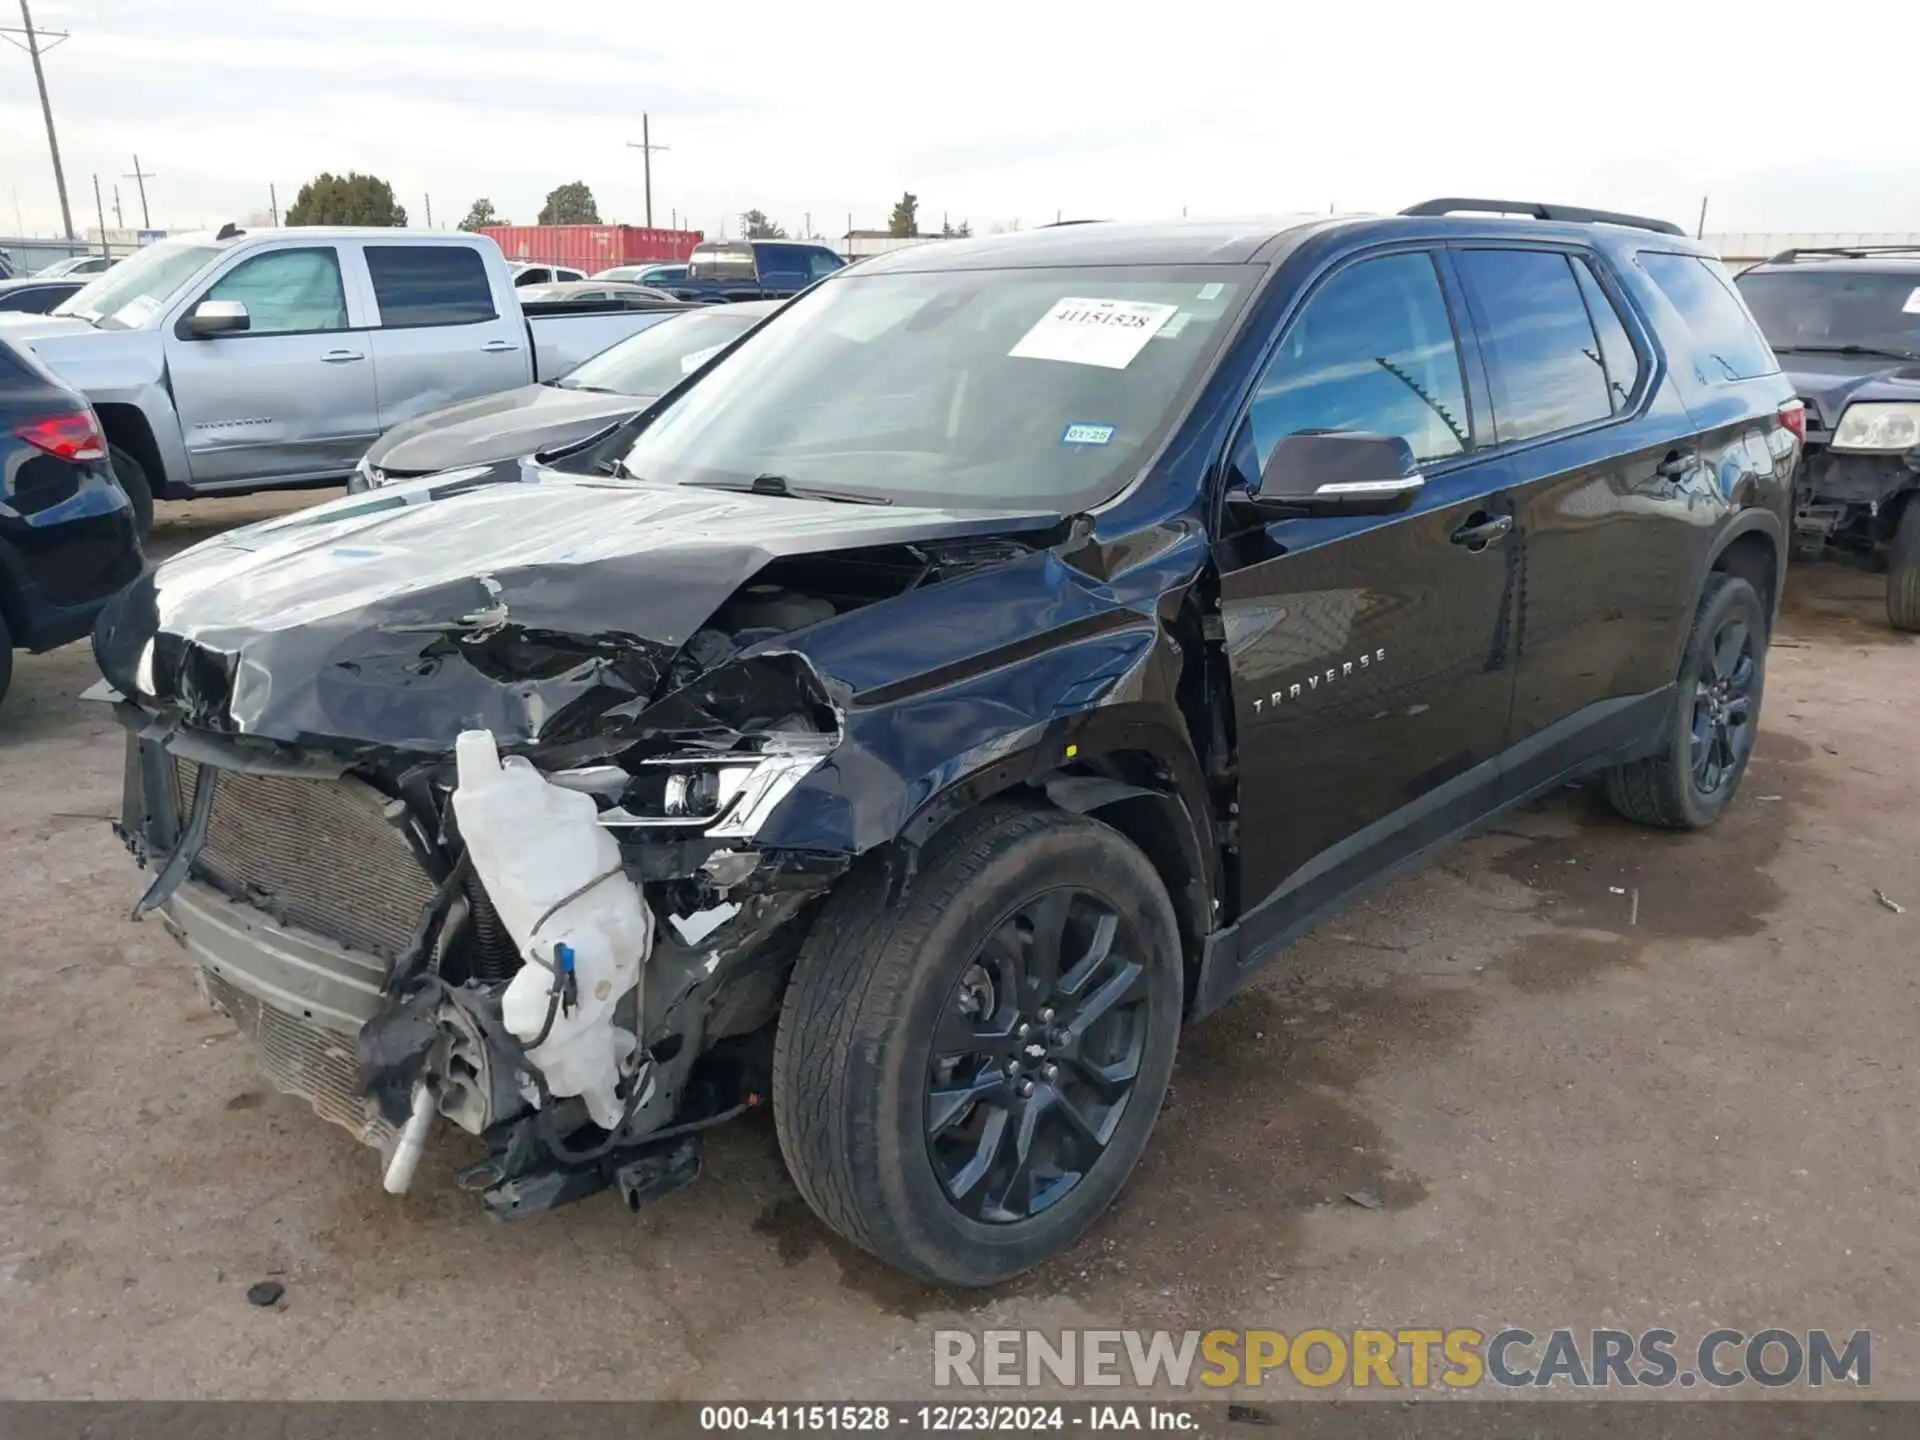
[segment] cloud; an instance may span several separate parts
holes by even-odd
[[[584,177],[613,218],[640,219],[639,113],[653,116],[655,220],[677,211],[710,231],[750,206],[827,233],[880,222],[902,189],[919,193],[924,213],[992,225],[1069,215],[1131,217],[1397,207],[1432,194],[1489,192],[1655,211],[1691,223],[1706,192],[1715,229],[1920,229],[1920,163],[1912,158],[1906,96],[1892,85],[1862,85],[1844,95],[1844,149],[1815,109],[1779,119],[1780,32],[1713,6],[1622,0],[1599,26],[1572,10],[1506,0],[1306,6],[1230,0],[1184,10],[1132,0],[975,0],[957,9],[850,0],[814,8],[777,0],[707,0],[640,12],[627,0],[573,0],[552,15],[520,0],[70,0],[71,39],[47,63],[76,205],[96,170],[108,186],[141,154],[160,223],[212,222],[262,207],[270,182],[285,201],[317,169],[370,168],[390,179],[417,216],[428,193],[441,220],[483,193],[514,218],[529,219],[553,184]],[[0,162],[30,220],[49,230],[58,219],[36,103],[24,82],[0,95]],[[1896,33],[1911,0],[1855,0],[1849,22],[1862,33]]]

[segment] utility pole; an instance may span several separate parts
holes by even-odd
[[[1704,234],[1704,227],[1708,208],[1709,196],[1703,195],[1701,203],[1696,233],[1696,239],[1703,238]]]
[[[42,54],[70,36],[64,31],[35,31],[27,0],[19,0],[23,24],[20,29],[0,26],[0,36],[5,36],[11,44],[26,51],[31,58],[49,145],[60,203],[65,238],[70,241],[75,239],[66,184],[42,64]],[[10,37],[17,34],[24,36],[24,45]],[[51,43],[42,48],[40,41],[44,37],[50,37]]]
[[[151,224],[144,181],[149,178],[156,178],[153,172],[145,172],[142,168],[139,158],[136,153],[133,157],[135,170],[121,177],[136,180],[140,198],[143,229],[151,229]]]
[[[427,228],[431,229],[433,225],[430,193],[424,196],[425,202],[425,218]]]
[[[116,228],[124,229],[124,218],[120,196],[117,184],[112,187],[114,199],[116,222]]]
[[[96,172],[92,177],[98,215],[101,238],[103,258],[112,258],[107,238],[107,228],[104,222],[104,208],[98,176]]]
[[[279,228],[280,218],[277,203],[277,186],[270,181],[270,210],[275,228]]]
[[[665,151],[670,147],[653,145],[650,140],[650,116],[643,111],[642,142],[627,142],[627,148],[639,149],[643,155],[643,170],[645,193],[645,225],[650,229],[653,225],[653,217],[651,197],[651,154]]]

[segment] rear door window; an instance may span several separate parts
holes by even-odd
[[[1697,345],[1704,363],[1695,365],[1703,381],[1739,380],[1778,372],[1779,366],[1767,342],[1719,264],[1697,256],[1669,253],[1641,252],[1637,262],[1679,312]]]
[[[1599,340],[1568,256],[1556,251],[1513,249],[1461,250],[1457,261],[1479,312],[1483,349],[1489,360],[1497,435],[1502,443],[1513,443],[1609,418],[1614,412]]]
[[[1614,411],[1618,413],[1626,408],[1636,388],[1641,368],[1641,360],[1615,303],[1601,285],[1589,259],[1577,256],[1571,262],[1598,338]]]
[[[1287,330],[1256,389],[1249,416],[1260,469],[1281,438],[1305,431],[1361,431],[1405,438],[1419,461],[1428,462],[1463,453],[1470,445],[1469,413],[1456,338],[1434,262],[1426,252],[1409,252],[1365,260],[1339,271],[1314,291]]]
[[[470,324],[497,318],[486,266],[476,250],[462,246],[393,246],[369,244],[364,250],[380,314],[380,324],[386,328]]]

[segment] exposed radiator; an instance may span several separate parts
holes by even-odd
[[[289,923],[392,961],[403,952],[436,887],[401,831],[384,817],[385,797],[355,778],[305,779],[222,771],[196,871],[218,886]],[[190,810],[200,766],[192,761],[175,760],[182,816]]]
[[[385,1148],[395,1133],[358,1089],[358,1065],[353,1038],[315,1025],[267,1005],[204,968],[199,972],[208,998],[226,1012],[253,1045],[262,1068],[279,1089],[305,1097],[321,1117],[345,1127],[364,1143]]]

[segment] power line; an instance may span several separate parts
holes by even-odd
[[[62,216],[65,237],[69,242],[75,238],[66,185],[42,63],[42,55],[70,36],[66,31],[35,31],[27,0],[19,0],[23,23],[22,28],[0,27],[0,37],[4,37],[17,48],[24,49],[31,58],[48,139]],[[42,48],[40,38],[51,37],[51,43]],[[24,36],[25,44],[13,39],[14,34]]]
[[[627,142],[627,148],[642,150],[645,193],[645,217],[647,229],[653,228],[653,217],[651,199],[651,154],[665,151],[670,147],[653,145],[650,140],[650,117],[643,111],[642,142]]]
[[[151,229],[147,197],[144,181],[149,178],[157,178],[153,172],[144,172],[141,166],[139,156],[133,154],[134,170],[120,177],[135,179],[138,184],[141,205],[142,229]]]

